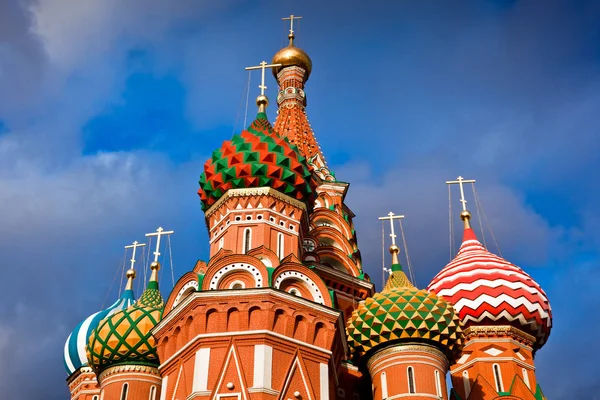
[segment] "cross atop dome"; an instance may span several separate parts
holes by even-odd
[[[261,84],[257,87],[259,87],[261,91],[260,95],[256,98],[256,103],[259,108],[259,113],[264,113],[268,104],[268,99],[264,91],[268,88],[265,84],[265,72],[266,68],[273,68],[281,66],[281,64],[275,63],[268,65],[266,61],[262,61],[258,66],[252,66],[244,68],[247,70],[254,70],[261,69]]]
[[[389,212],[386,217],[379,217],[379,220],[390,220],[390,236],[392,241],[392,245],[390,246],[389,250],[392,255],[392,266],[400,264],[398,256],[400,250],[395,241],[396,237],[394,226],[394,219],[401,219],[405,218],[404,215],[396,215],[392,212]]]
[[[282,20],[289,20],[290,22],[290,26],[288,38],[290,39],[290,45],[293,45],[293,41],[295,37],[294,28],[294,20],[298,20],[304,18],[300,16],[296,16],[292,14],[288,17],[282,18]]]
[[[128,290],[132,289],[133,281],[133,280],[136,276],[135,268],[134,267],[136,260],[136,251],[137,247],[143,247],[147,244],[143,243],[139,243],[138,241],[134,241],[131,245],[125,246],[125,249],[133,249],[132,253],[132,257],[130,261],[131,265],[130,264],[130,268],[126,273],[126,275],[128,279],[126,290]]]
[[[462,206],[461,218],[464,222],[466,229],[471,227],[469,222],[471,215],[466,206],[468,200],[465,199],[463,183],[470,183],[472,184],[476,182],[476,180],[467,180],[460,176],[454,181],[446,181],[446,184],[450,185],[454,184],[458,184],[460,189],[461,198],[460,199]]]

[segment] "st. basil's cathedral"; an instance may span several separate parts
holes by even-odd
[[[145,290],[136,301],[133,288],[136,241],[124,291],[113,305],[84,319],[68,337],[63,351],[71,400],[319,400],[400,399],[486,400],[499,399],[546,400],[536,379],[534,355],[547,342],[552,323],[551,307],[544,291],[524,270],[487,250],[477,239],[462,194],[464,237],[457,255],[433,278],[425,290],[415,287],[401,266],[393,232],[394,216],[390,213],[392,236],[387,283],[379,293],[364,270],[351,211],[344,202],[350,184],[340,181],[328,167],[307,116],[305,86],[313,66],[307,53],[294,45],[293,17],[288,46],[276,52],[271,64],[261,63],[262,93],[257,99],[258,113],[247,129],[224,142],[205,164],[199,182],[199,194],[209,236],[210,254],[209,262],[200,261],[176,283],[165,299],[159,289],[159,259],[161,238],[174,232],[157,229],[152,271]],[[270,67],[278,84],[278,115],[273,125],[267,120],[264,76]],[[453,388],[446,386],[449,371]]]

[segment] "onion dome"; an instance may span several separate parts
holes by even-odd
[[[111,366],[117,365],[128,364],[158,366],[159,362],[156,349],[156,342],[151,333],[152,328],[161,320],[164,307],[164,302],[160,293],[157,278],[157,272],[160,267],[159,262],[153,262],[151,266],[152,274],[145,291],[135,304],[125,310],[116,313],[103,320],[93,332],[90,337],[87,347],[87,354],[89,365],[95,369],[97,373]]]
[[[305,158],[299,154],[296,146],[291,144],[288,139],[277,135],[273,130],[264,112],[259,112],[256,118],[248,128],[228,141],[224,142],[221,148],[214,151],[211,158],[204,164],[204,171],[200,176],[198,193],[202,203],[202,209],[205,211],[218,201],[229,189],[265,187],[270,187],[294,199],[306,202],[312,198],[314,187],[311,174],[307,166]]]
[[[304,81],[307,81],[312,69],[312,61],[306,52],[299,48],[294,46],[294,33],[290,33],[288,37],[290,41],[288,46],[281,49],[273,56],[272,64],[281,64],[281,66],[272,69],[275,78],[277,78],[277,74],[284,68],[291,66],[297,66],[305,70]]]
[[[511,325],[535,337],[534,349],[540,348],[547,340],[550,333],[552,322],[551,308],[547,296],[540,286],[522,269],[506,260],[488,251],[477,239],[469,223],[470,215],[468,211],[464,211],[461,215],[465,223],[465,228],[463,242],[456,256],[430,283],[428,289],[452,302],[465,327],[472,326]]]
[[[70,375],[82,367],[88,365],[88,360],[86,354],[86,346],[90,335],[93,331],[103,319],[112,315],[131,306],[135,301],[131,283],[132,279],[136,276],[134,272],[132,276],[128,270],[128,284],[118,300],[108,308],[95,313],[91,315],[77,325],[67,339],[64,348],[64,363],[66,371]]]
[[[403,271],[397,256],[399,249],[395,245],[390,248],[393,258],[392,272],[384,289],[361,303],[353,313],[347,324],[348,341],[351,354],[354,358],[362,357],[373,350],[387,345],[405,342],[421,342],[430,344],[435,346],[445,353],[449,360],[454,360],[462,346],[462,330],[459,319],[450,303],[430,292],[414,287]]]

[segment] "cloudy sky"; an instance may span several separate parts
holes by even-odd
[[[196,191],[203,163],[213,149],[244,126],[247,73],[243,68],[269,59],[285,43],[286,29],[280,18],[292,13],[303,16],[296,42],[311,55],[314,67],[307,85],[308,116],[327,159],[339,180],[352,182],[347,202],[356,214],[359,241],[367,271],[378,285],[381,280],[381,226],[376,217],[391,211],[407,215],[404,225],[418,286],[425,285],[449,260],[448,194],[444,181],[460,175],[475,179],[488,222],[484,224],[489,249],[497,252],[489,231],[491,227],[504,257],[526,269],[544,287],[553,305],[555,326],[548,344],[537,354],[537,375],[544,391],[553,400],[600,399],[600,380],[596,372],[600,349],[597,343],[599,291],[600,209],[598,115],[600,104],[600,2],[581,0],[348,1],[132,0],[0,0],[0,243],[3,277],[0,281],[0,392],[5,399],[68,399],[62,360],[63,341],[81,319],[117,297],[119,282],[113,279],[123,260],[123,246],[162,226],[176,231],[172,243],[175,280],[208,254],[206,230]],[[252,76],[248,118],[254,117],[257,75]],[[161,280],[165,295],[173,284],[168,271]],[[276,83],[269,76],[268,95],[275,99]],[[276,110],[271,105],[268,113],[273,122]]]

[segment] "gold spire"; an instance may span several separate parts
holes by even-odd
[[[470,229],[471,227],[470,222],[471,214],[468,210],[464,210],[460,213],[460,217],[461,219],[464,223],[464,228],[466,229]]]
[[[151,282],[158,282],[158,271],[160,268],[161,267],[159,262],[157,261],[155,261],[151,263],[150,268],[152,272],[151,274],[150,281]]]
[[[391,253],[392,257],[392,265],[395,265],[400,264],[399,260],[399,256],[398,256],[400,251],[399,247],[396,245],[394,244],[390,246],[389,251]]]
[[[135,279],[136,275],[136,273],[134,269],[130,269],[126,271],[127,282],[125,290],[132,290],[133,288],[133,279]]]

